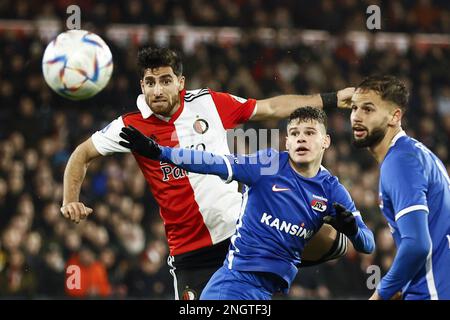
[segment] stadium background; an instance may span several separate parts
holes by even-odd
[[[450,3],[444,0],[392,1],[321,0],[317,1],[204,0],[48,1],[0,0],[0,298],[95,298],[172,299],[173,285],[165,262],[168,253],[163,225],[157,207],[133,158],[123,155],[103,158],[90,166],[82,191],[82,199],[96,211],[87,221],[76,225],[62,218],[59,212],[62,196],[62,177],[66,161],[77,145],[122,113],[134,110],[136,96],[139,92],[135,60],[138,48],[145,44],[169,46],[183,53],[187,88],[207,87],[245,97],[265,98],[280,94],[326,92],[357,84],[366,74],[389,73],[401,77],[411,90],[410,107],[404,125],[410,135],[422,141],[441,158],[450,172]],[[366,299],[372,293],[366,286],[368,265],[380,265],[383,274],[389,269],[395,251],[389,230],[378,208],[378,169],[367,152],[354,149],[350,143],[349,111],[335,111],[328,114],[333,144],[325,156],[325,164],[348,188],[368,225],[375,231],[377,250],[373,255],[361,255],[350,249],[345,257],[322,265],[301,270],[287,299]],[[95,98],[82,102],[72,102],[55,95],[46,85],[41,74],[42,53],[49,40],[65,28],[66,9],[72,3],[81,7],[82,28],[97,33],[105,39],[113,52],[114,72],[108,87]],[[93,285],[83,292],[65,291],[65,265],[71,262],[79,263]],[[366,28],[366,7],[372,4],[381,6],[381,31],[369,32]],[[285,122],[270,121],[262,123],[248,123],[244,128],[284,128]],[[238,150],[246,151],[245,146],[238,146]]]

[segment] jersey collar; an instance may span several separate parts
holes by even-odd
[[[143,118],[146,119],[150,117],[153,113],[152,111],[146,102],[144,94],[141,94],[137,96],[136,104]],[[174,121],[179,115],[181,112],[183,108],[184,102],[185,90],[180,91],[180,107],[175,114],[171,117],[165,117],[157,114],[153,114],[158,118],[166,122],[170,122],[172,120]]]
[[[398,139],[404,136],[406,136],[406,135],[405,131],[402,130],[400,131],[396,134],[392,140],[390,145],[389,148],[394,146]]]

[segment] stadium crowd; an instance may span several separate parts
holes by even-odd
[[[129,155],[106,157],[91,164],[81,192],[84,202],[94,208],[94,214],[77,226],[62,217],[59,210],[62,199],[62,178],[66,162],[74,147],[122,113],[134,110],[139,87],[135,60],[138,47],[132,44],[126,48],[117,46],[103,35],[112,49],[115,69],[111,83],[95,98],[82,102],[73,102],[59,97],[47,87],[41,73],[41,59],[46,43],[35,34],[3,33],[0,37],[0,176],[0,297],[21,298],[48,298],[55,297],[172,299],[173,283],[166,264],[168,252],[164,229],[157,207],[133,158]],[[390,73],[401,77],[411,90],[406,126],[407,133],[422,141],[439,156],[450,172],[450,48],[437,46],[426,48],[413,46],[404,52],[387,48],[376,48],[373,43],[362,56],[344,40],[334,46],[310,46],[298,44],[283,48],[258,42],[246,36],[237,46],[224,46],[213,41],[198,44],[194,51],[183,55],[188,89],[207,87],[241,96],[259,99],[281,94],[324,92],[358,84],[364,76],[374,73]],[[368,298],[371,292],[366,285],[369,265],[380,265],[383,274],[388,270],[395,252],[390,232],[378,208],[378,168],[367,152],[354,149],[350,143],[349,111],[329,111],[329,126],[333,146],[325,153],[325,165],[348,188],[368,225],[375,232],[377,248],[373,255],[360,255],[351,248],[345,257],[319,266],[301,269],[288,298],[298,299]],[[323,16],[339,6],[341,20],[350,22],[353,12],[362,5],[356,1],[320,1],[304,10],[297,9],[304,1],[276,1],[270,6],[262,1],[163,1],[130,1],[123,9],[118,1],[106,7],[106,1],[87,1],[78,1],[93,8],[89,14],[98,21],[117,22],[163,24],[305,27],[333,30],[343,21],[321,18],[321,24],[316,26],[307,12],[317,10]],[[449,10],[438,10],[448,2],[423,0],[416,3],[412,1],[378,1],[400,19],[389,20],[387,31],[450,32]],[[38,10],[33,10],[33,1],[0,1],[0,16],[4,18],[37,19],[50,15],[57,16],[68,1],[47,2]],[[86,276],[81,291],[65,286],[66,265],[78,264]],[[281,128],[280,142],[284,140],[285,122],[248,123],[245,128]],[[422,7],[431,8],[428,19],[414,13]],[[269,12],[274,12],[275,19],[268,19]],[[170,47],[182,49],[176,41]],[[253,14],[244,14],[255,9]]]
[[[450,4],[445,0],[400,0],[396,1],[380,0],[323,0],[319,1],[303,0],[282,0],[274,1],[252,0],[221,0],[217,1],[197,0],[131,0],[126,2],[115,0],[79,0],[75,3],[80,6],[83,13],[83,20],[95,21],[99,24],[122,23],[157,25],[200,26],[232,26],[244,28],[262,27],[283,28],[298,28],[319,29],[334,32],[345,30],[365,30],[366,9],[370,5],[378,5],[383,13],[382,25],[384,31],[450,33],[450,16],[449,12]],[[24,0],[1,0],[0,5],[0,17],[10,19],[63,19],[67,16],[66,8],[76,2],[70,0],[59,0],[42,2],[32,2]]]

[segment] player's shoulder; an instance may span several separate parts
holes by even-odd
[[[121,118],[124,120],[141,119],[143,118],[141,112],[139,111],[131,111],[126,113],[125,113],[121,115]]]
[[[411,160],[418,159],[418,148],[422,147],[425,148],[422,143],[408,136],[404,135],[394,142],[391,146],[381,166],[382,168],[385,167],[393,166],[401,168],[405,161],[410,162]]]
[[[338,177],[334,176],[325,166],[321,165],[320,168],[319,172],[317,176],[328,181],[332,182],[337,181],[338,183]]]
[[[411,137],[406,135],[402,135],[395,141],[393,141],[393,145],[391,147],[393,154],[398,155],[402,155],[417,151],[417,146],[422,143],[417,140]]]
[[[209,96],[211,95],[211,90],[208,88],[200,88],[202,89],[186,90],[186,91],[184,95],[184,102],[191,102],[199,98]]]
[[[322,165],[321,165],[319,173],[318,172],[317,178],[321,180],[325,184],[329,187],[332,188],[343,187],[338,177],[332,174],[332,172],[328,169]]]

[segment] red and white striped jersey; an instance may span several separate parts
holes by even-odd
[[[170,164],[152,160],[133,153],[135,158],[143,173],[160,208],[160,214],[164,222],[171,255],[176,255],[213,245],[226,239],[234,233],[242,198],[236,182],[226,184],[218,176],[188,173]],[[122,140],[119,136],[122,127],[131,125],[164,146],[188,148],[194,148],[218,154],[229,154],[226,131],[248,120],[256,111],[256,100],[239,98],[226,93],[215,92],[209,89],[188,91],[183,90],[180,94],[181,106],[174,115],[168,118],[153,114],[142,94],[137,99],[138,112],[122,115],[103,129],[92,134],[92,141],[100,154],[105,155],[117,152],[131,152],[126,148],[117,143]]]

